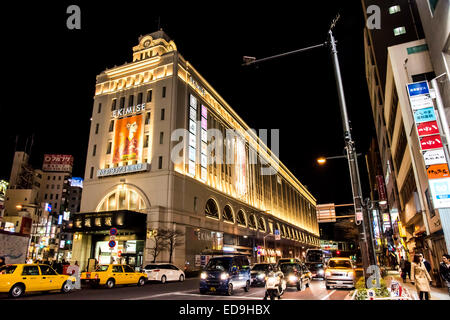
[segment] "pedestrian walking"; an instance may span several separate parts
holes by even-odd
[[[70,265],[67,269],[67,273],[70,275],[74,276],[76,279],[75,285],[74,288],[77,289],[81,289],[80,275],[78,262],[76,260],[74,265]]]
[[[431,278],[423,262],[423,257],[419,254],[415,254],[413,262],[411,268],[411,280],[413,284],[415,284],[418,295],[420,300],[429,300],[430,298],[431,289],[430,286]]]
[[[442,261],[440,264],[440,270],[439,268],[440,274],[441,276],[446,283],[446,284],[448,288],[449,296],[450,294],[450,255],[446,254],[443,254]]]
[[[407,260],[405,262],[405,281],[407,276],[411,282],[411,262]]]
[[[430,273],[431,269],[431,264],[424,258],[423,254],[420,254],[421,258],[422,256],[423,262],[426,268],[428,273]]]
[[[402,256],[400,260],[401,278],[402,276],[403,282],[406,282],[406,261],[403,256]]]

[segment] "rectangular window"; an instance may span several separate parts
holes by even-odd
[[[152,101],[152,90],[148,90],[147,93],[147,100],[145,101],[150,102]]]
[[[404,26],[399,27],[395,28],[393,30],[395,36],[398,36],[406,33],[406,30]]]
[[[44,197],[44,199],[47,199],[48,198],[48,194],[45,194]]]
[[[393,6],[389,7],[389,14],[394,14],[401,11],[400,6],[398,5]]]
[[[55,203],[54,205],[54,209],[58,209],[57,208],[58,203]]]
[[[53,200],[53,194],[50,194],[50,200]]]
[[[107,154],[111,154],[112,146],[112,142],[110,141],[109,143],[108,141]]]
[[[93,179],[94,171],[94,167],[91,167],[90,170],[90,179]]]
[[[160,132],[160,144],[163,144],[163,139],[164,133],[162,132]]]
[[[144,148],[147,148],[149,144],[149,135],[146,135],[145,137],[144,144]]]
[[[99,124],[97,123],[96,125],[95,134],[98,134],[99,128]]]
[[[120,106],[120,108],[124,108],[125,104],[125,97],[121,97],[120,100],[119,108]]]
[[[148,124],[150,124],[150,114],[151,116],[150,112],[147,112],[145,118],[145,122],[146,126]]]
[[[128,106],[133,106],[134,100],[134,95],[130,95],[129,97],[129,101]]]
[[[93,156],[97,155],[96,154],[96,145],[94,145],[93,150]]]
[[[116,107],[117,99],[113,99],[112,102],[111,111],[117,110],[116,109]]]
[[[98,113],[101,113],[101,109],[102,105],[100,102],[98,105]]]
[[[114,120],[112,120],[110,121],[109,132],[113,132],[114,128]]]
[[[59,194],[56,194],[55,197],[56,200],[58,200],[59,196]]]
[[[164,120],[165,116],[165,109],[163,109],[165,108],[161,109],[161,120]]]
[[[143,93],[141,91],[138,95],[137,104],[142,104],[143,97]]]
[[[158,169],[162,169],[162,163],[163,157],[161,156],[159,156],[158,161]]]
[[[166,87],[164,86],[162,90],[162,97],[165,98],[166,96]]]

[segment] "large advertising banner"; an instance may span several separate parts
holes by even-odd
[[[123,161],[136,160],[141,160],[142,156],[144,126],[143,119],[143,115],[139,114],[131,117],[117,119],[115,125],[113,145],[113,163],[118,163]]]

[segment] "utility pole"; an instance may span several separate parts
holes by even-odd
[[[252,57],[244,56],[244,66],[246,66],[257,63],[292,54],[302,52],[321,47],[327,47],[330,49],[339,100],[339,104],[341,113],[346,153],[346,157],[348,161],[353,197],[354,206],[356,217],[355,222],[358,226],[360,235],[359,240],[365,278],[368,278],[367,272],[369,266],[376,265],[376,259],[371,235],[372,233],[369,215],[368,216],[369,203],[365,203],[363,200],[357,160],[357,154],[354,142],[351,135],[350,123],[348,118],[344,92],[335,39],[332,32],[340,16],[338,15],[332,22],[328,34],[328,41],[318,45],[312,46],[265,58],[259,59]]]

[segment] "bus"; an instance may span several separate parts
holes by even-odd
[[[326,264],[328,261],[332,256],[332,255],[331,251],[327,250],[319,249],[308,249],[306,253],[306,263],[322,263]]]

